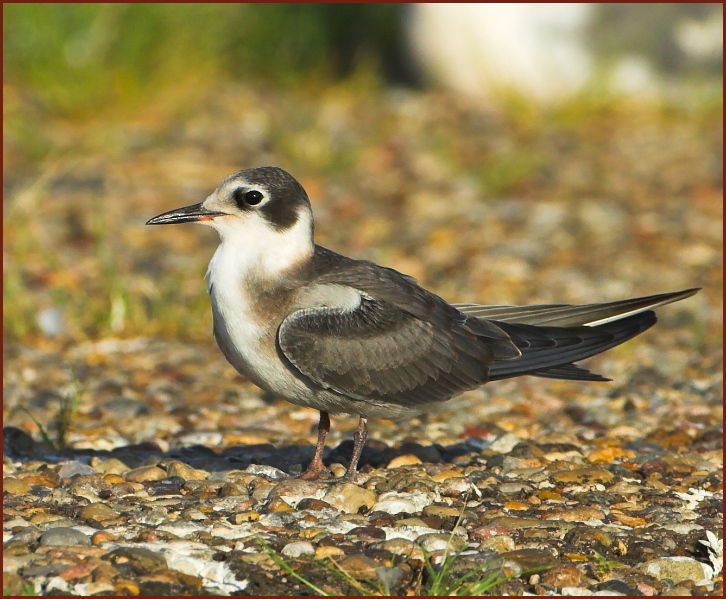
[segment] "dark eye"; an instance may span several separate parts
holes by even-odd
[[[245,205],[250,206],[258,205],[262,201],[264,197],[262,193],[256,190],[247,191],[246,193],[241,188],[234,191],[233,197],[238,207],[243,208]]]
[[[258,204],[262,201],[263,197],[262,193],[256,190],[248,191],[244,196],[244,201],[249,205],[253,206]]]

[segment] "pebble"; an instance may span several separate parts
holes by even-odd
[[[357,580],[373,580],[376,576],[376,569],[381,566],[372,558],[359,554],[355,554],[344,557],[339,563],[339,568]]]
[[[567,564],[561,564],[552,568],[541,574],[541,583],[551,585],[558,588],[567,587],[578,587],[587,582],[584,576],[579,569],[573,565]]]
[[[518,563],[522,570],[531,570],[541,568],[551,568],[557,565],[557,559],[550,552],[538,549],[526,548],[508,552],[501,555],[502,558],[513,561]]]
[[[115,536],[106,531],[98,531],[92,535],[91,540],[93,545],[95,546],[105,542],[109,542],[117,540]]]
[[[296,558],[305,555],[310,555],[315,554],[315,550],[312,544],[306,541],[297,541],[289,543],[282,548],[281,554],[287,557]]]
[[[55,488],[59,485],[60,479],[57,472],[49,469],[46,469],[40,472],[21,473],[18,478],[22,480],[27,484],[32,486],[35,485],[51,488]]]
[[[387,468],[392,469],[407,466],[417,465],[422,464],[421,459],[417,456],[413,454],[406,454],[395,457],[388,463]]]
[[[251,464],[244,470],[247,473],[264,476],[273,479],[283,479],[288,478],[288,474],[277,468],[266,465]]]
[[[350,514],[355,514],[359,512],[361,508],[370,509],[376,502],[377,497],[375,492],[352,483],[341,483],[332,485],[324,495],[322,499],[333,507]]]
[[[125,473],[124,477],[126,481],[139,483],[149,481],[158,481],[167,477],[167,473],[162,469],[157,466],[141,466],[143,467],[136,468]]]
[[[679,556],[658,558],[638,565],[637,569],[644,573],[654,577],[659,580],[668,578],[676,584],[683,581],[690,580],[697,583],[705,579],[709,579],[713,577],[713,571],[711,567],[690,557]]]
[[[479,551],[487,551],[485,550],[493,551],[499,554],[515,550],[516,546],[514,539],[509,535],[502,535],[488,538],[481,541],[478,547]]]
[[[445,470],[434,474],[431,478],[432,480],[440,483],[452,478],[465,478],[464,474],[458,471],[454,470]]]
[[[398,497],[388,497],[384,499],[380,499],[371,507],[371,511],[380,511],[395,515],[399,513],[416,513],[416,507],[412,501],[406,498]]]
[[[202,470],[198,470],[180,461],[173,461],[167,464],[167,476],[171,477],[176,476],[180,477],[186,481],[191,480],[203,480],[209,478],[209,473]]]
[[[336,546],[320,546],[316,548],[314,553],[315,559],[322,559],[340,557],[345,555],[344,550]]]
[[[84,507],[80,512],[80,517],[83,519],[87,519],[99,521],[114,519],[119,515],[117,511],[105,504],[101,503],[95,503]]]
[[[129,467],[117,458],[111,458],[95,465],[96,471],[103,474],[115,474],[119,475],[129,471]]]
[[[234,514],[229,520],[234,524],[238,525],[247,522],[254,522],[260,520],[260,513],[256,510],[252,510]]]
[[[120,547],[107,554],[104,558],[115,564],[129,564],[134,573],[141,575],[145,575],[149,572],[155,572],[167,569],[167,561],[162,555],[144,547],[135,546],[133,547]]]
[[[454,553],[467,545],[468,539],[462,535],[453,535],[449,533],[430,533],[418,536],[416,541],[426,552],[431,553],[442,550]]]
[[[588,506],[579,505],[564,509],[556,508],[547,513],[545,520],[561,520],[571,522],[587,522],[591,520],[597,520],[601,521],[605,518],[605,514],[602,510]]]
[[[91,467],[79,461],[74,460],[66,463],[62,466],[58,473],[60,479],[63,480],[72,478],[73,476],[80,475],[91,476],[96,474],[96,471]]]
[[[371,507],[371,511],[381,511],[393,514],[404,512],[412,514],[421,511],[427,506],[432,503],[440,500],[438,493],[416,492],[404,492],[388,491],[380,495],[377,502]]]
[[[280,499],[285,501],[290,506],[295,507],[304,499],[322,499],[326,493],[328,486],[324,483],[291,478],[288,478],[276,484],[270,491],[267,498],[271,502]]]
[[[91,546],[91,539],[85,534],[69,527],[55,527],[45,531],[40,538],[40,546]]]
[[[392,538],[388,540],[379,542],[374,544],[373,547],[387,551],[395,555],[405,556],[408,559],[422,560],[424,556],[421,546],[416,542],[412,540],[400,538]]]
[[[606,484],[614,479],[614,475],[609,471],[602,468],[590,467],[578,468],[566,471],[560,471],[552,473],[552,478],[555,482],[564,483],[576,483],[585,484],[602,483]]]
[[[293,507],[284,500],[278,497],[271,500],[268,505],[268,511],[271,513],[279,513],[284,512],[291,513],[295,511]]]
[[[511,433],[506,433],[506,434],[496,439],[488,448],[492,451],[499,454],[507,454],[520,442],[520,438]]]
[[[504,483],[499,486],[499,491],[504,494],[528,493],[534,490],[530,485],[522,483]]]
[[[31,485],[27,481],[18,479],[13,477],[5,477],[3,480],[3,492],[9,493],[11,495],[24,495],[30,492]]]

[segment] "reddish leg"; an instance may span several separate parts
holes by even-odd
[[[322,458],[325,445],[325,441],[330,428],[330,421],[328,412],[320,411],[320,417],[318,427],[318,437],[314,457],[306,470],[296,478],[308,480],[316,478],[321,472],[329,472],[327,468],[324,466]]]
[[[359,423],[354,438],[354,446],[350,464],[344,477],[347,480],[354,482],[357,474],[357,467],[367,436],[367,419],[361,416],[359,419]]]

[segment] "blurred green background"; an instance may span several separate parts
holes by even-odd
[[[55,343],[108,335],[172,335],[211,342],[209,306],[201,277],[217,241],[213,233],[188,227],[162,232],[141,226],[155,213],[202,199],[230,172],[260,164],[279,164],[301,179],[313,198],[318,242],[357,257],[376,260],[410,273],[452,301],[594,301],[633,292],[657,292],[673,286],[720,285],[720,233],[713,230],[722,217],[722,90],[711,75],[707,86],[681,86],[665,97],[641,99],[624,96],[596,82],[572,98],[545,106],[520,93],[503,93],[494,105],[435,86],[413,63],[405,44],[410,4],[3,4],[4,332],[5,340]],[[630,49],[635,41],[616,37],[611,11],[603,10],[599,39]],[[717,288],[708,306],[723,303]],[[636,265],[660,263],[654,271]]]

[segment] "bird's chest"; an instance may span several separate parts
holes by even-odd
[[[256,289],[254,279],[250,274],[235,267],[234,259],[223,252],[214,255],[207,274],[208,284],[212,307],[214,335],[222,352],[233,367],[244,376],[259,386],[274,391],[272,382],[280,377],[281,364],[276,349],[276,332],[284,316],[285,293],[273,294],[262,288]]]

